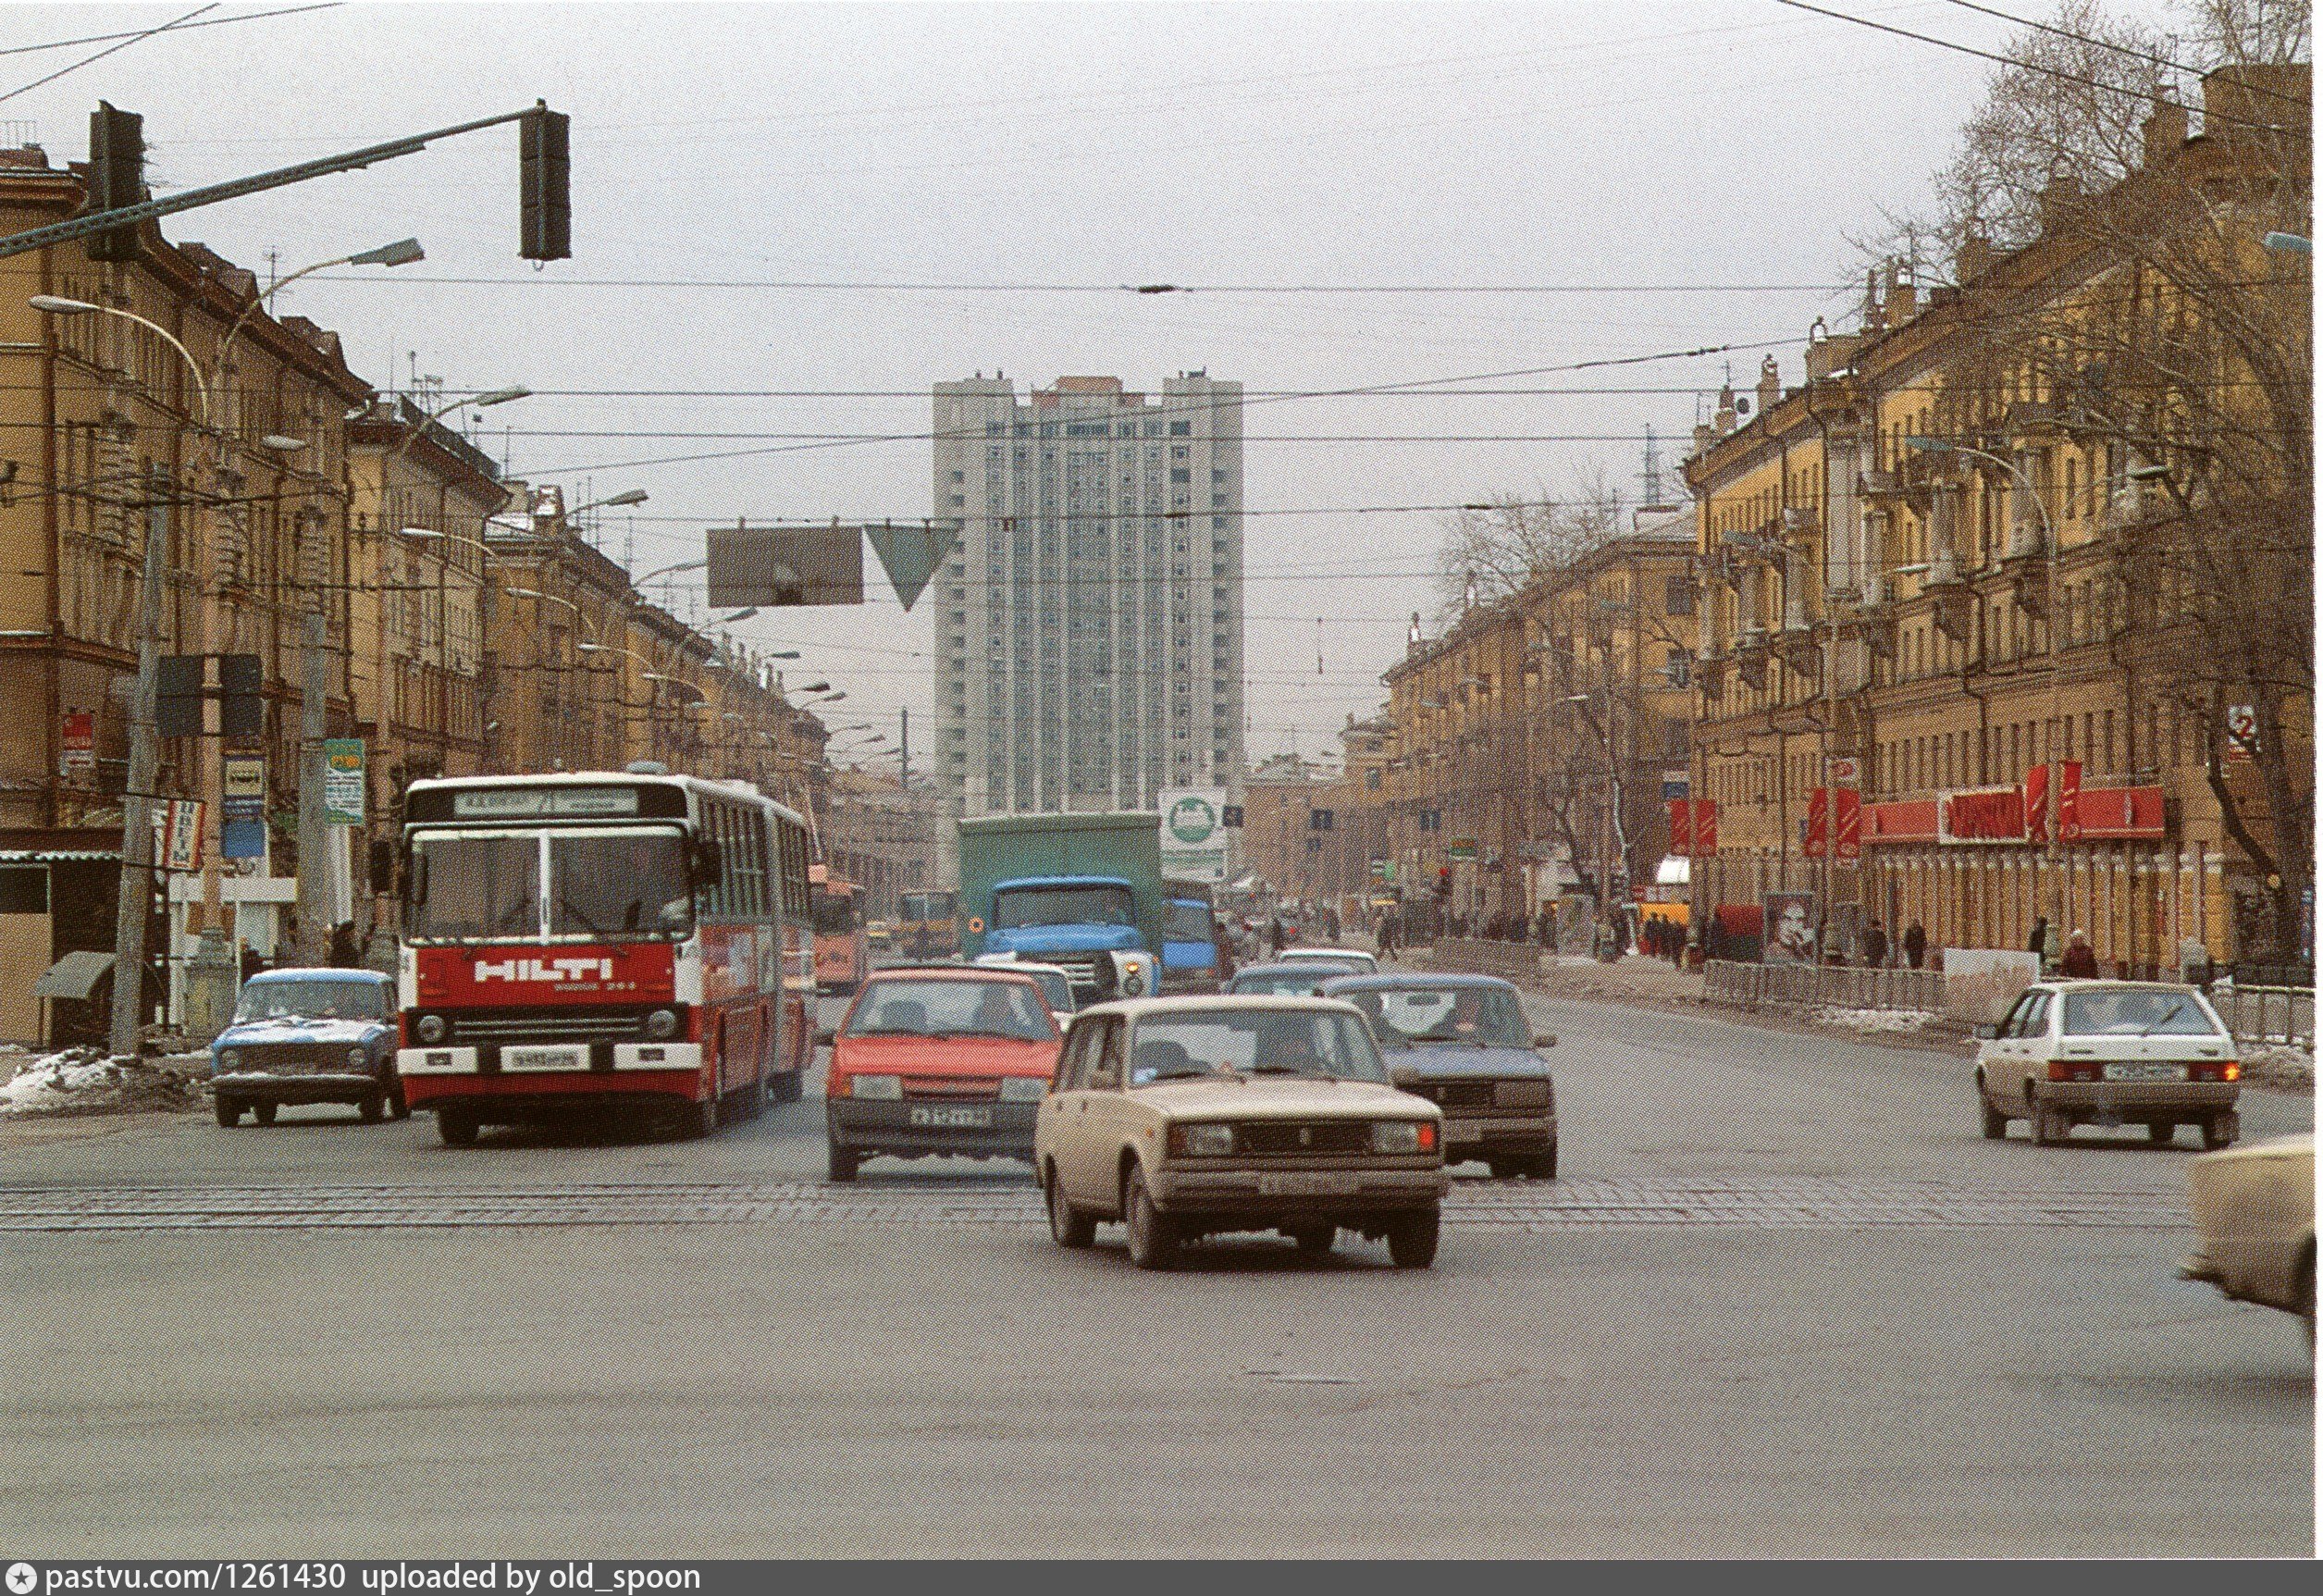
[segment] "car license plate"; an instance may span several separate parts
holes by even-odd
[[[946,1129],[986,1129],[993,1125],[993,1111],[990,1107],[971,1107],[915,1105],[908,1109],[908,1123],[914,1127]]]
[[[1268,1173],[1257,1176],[1257,1194],[1267,1196],[1344,1195],[1354,1194],[1357,1189],[1357,1178],[1352,1174],[1312,1172]]]
[[[517,1047],[505,1049],[501,1056],[502,1067],[509,1070],[549,1070],[583,1068],[586,1060],[575,1056],[578,1050],[567,1047]]]
[[[2187,1077],[2187,1068],[2183,1063],[2124,1062],[2105,1065],[2103,1072],[2105,1080],[2139,1082],[2156,1081],[2184,1081]]]

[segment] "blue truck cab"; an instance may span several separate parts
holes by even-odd
[[[1162,957],[1162,976],[1165,991],[1215,991],[1222,976],[1217,933],[1211,905],[1201,898],[1171,897],[1165,909]]]

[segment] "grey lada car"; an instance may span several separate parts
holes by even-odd
[[[1485,1160],[1495,1177],[1555,1178],[1558,1169],[1558,1118],[1551,1070],[1538,1050],[1554,1045],[1554,1036],[1531,1033],[1514,984],[1490,976],[1413,973],[1339,978],[1324,985],[1323,996],[1351,1001],[1369,1018],[1396,1083],[1438,1104],[1443,1111],[1446,1166],[1474,1159]]]

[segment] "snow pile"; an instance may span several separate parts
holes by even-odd
[[[2313,1091],[2315,1078],[2313,1055],[2307,1048],[2270,1044],[2244,1044],[2237,1047],[2245,1082],[2282,1089]]]
[[[61,1116],[145,1110],[177,1110],[198,1107],[202,1096],[190,1075],[142,1060],[116,1060],[96,1048],[81,1048],[34,1058],[0,1086],[0,1116]]]
[[[1940,1018],[1936,1013],[1925,1010],[1820,1007],[1810,1011],[1810,1017],[1815,1023],[1834,1026],[1864,1033],[1918,1033]]]

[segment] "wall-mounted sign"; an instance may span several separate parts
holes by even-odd
[[[324,821],[327,824],[359,825],[365,823],[367,788],[365,746],[360,738],[332,738],[324,742]]]
[[[67,777],[89,775],[95,771],[95,716],[93,711],[83,710],[68,710],[63,714],[60,756],[60,773]]]
[[[262,803],[266,795],[266,772],[265,756],[254,754],[229,753],[221,757],[221,794],[228,800],[253,799]]]

